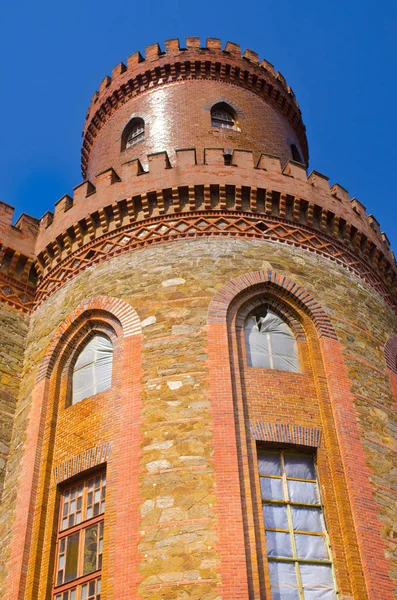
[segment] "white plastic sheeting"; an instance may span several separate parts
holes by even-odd
[[[300,564],[299,568],[304,597],[305,600],[336,600],[334,589],[331,565]],[[272,600],[300,600],[295,565],[292,563],[275,562],[269,561],[270,578],[272,594]]]
[[[248,362],[249,366],[283,370],[293,372],[300,372],[296,340],[290,328],[280,317],[268,309],[265,316],[249,316],[246,320],[244,328]]]
[[[74,367],[73,374],[72,404],[75,404],[86,398],[111,388],[112,376],[113,348],[111,341],[103,335],[95,335],[86,345],[79,355]]]
[[[332,570],[326,538],[326,532],[317,486],[313,456],[307,454],[259,450],[258,455],[258,463],[263,504],[263,513],[265,528],[267,553],[269,561],[270,579],[273,600],[301,600],[302,596],[306,600],[336,600]]]

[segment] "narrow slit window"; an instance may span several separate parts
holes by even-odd
[[[337,600],[329,545],[319,493],[313,457],[311,454],[296,453],[286,450],[265,450],[258,448],[258,461],[263,517],[265,530],[268,562],[272,595],[272,600],[315,600],[320,598],[324,600]]]
[[[106,337],[102,335],[95,335],[87,344],[80,353],[73,368],[72,395],[72,404],[76,404],[82,400],[96,394],[107,390],[111,388],[112,378],[113,352],[113,347],[111,341]]]
[[[289,326],[275,313],[263,307],[258,311],[246,318],[244,329],[248,366],[282,370],[293,372],[300,372],[299,361],[296,341],[293,333]]]
[[[292,160],[293,160],[302,164],[303,164],[303,160],[302,159],[299,151],[296,145],[295,144],[291,144],[290,148],[291,150]]]

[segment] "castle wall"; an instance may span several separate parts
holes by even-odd
[[[222,578],[220,532],[222,518],[216,484],[222,465],[216,462],[212,400],[209,393],[207,318],[208,307],[215,293],[235,276],[254,271],[269,269],[287,277],[311,293],[331,319],[340,341],[354,396],[361,442],[356,449],[367,465],[374,494],[373,505],[379,525],[379,561],[383,560],[385,546],[391,574],[397,567],[397,557],[393,554],[395,495],[393,488],[393,455],[396,443],[395,402],[383,354],[383,347],[387,340],[397,334],[397,319],[376,293],[342,267],[306,251],[260,240],[210,238],[166,243],[124,254],[87,270],[57,291],[32,314],[25,363],[26,376],[21,389],[12,446],[12,469],[7,477],[5,510],[1,523],[2,532],[12,529],[22,496],[14,492],[21,489],[20,462],[29,416],[35,414],[31,393],[35,384],[38,366],[57,327],[85,298],[105,295],[125,300],[136,310],[142,323],[142,404],[137,425],[139,432],[139,483],[138,492],[130,492],[139,514],[139,536],[136,573],[132,563],[121,572],[113,546],[116,527],[113,516],[123,505],[123,495],[112,498],[110,486],[109,521],[105,538],[108,553],[104,568],[104,598],[130,599],[133,588],[117,588],[117,581],[138,581],[140,597],[152,600],[180,598],[182,593],[193,599],[214,600],[222,596]],[[119,440],[115,420],[108,417],[101,398],[92,398],[66,410],[56,421],[50,463],[41,466],[48,474],[50,505],[45,521],[36,520],[33,525],[32,538],[34,551],[28,565],[26,599],[43,598],[51,575],[50,541],[53,533],[55,482],[52,469],[65,460],[105,441],[115,442],[107,464],[116,485],[123,487],[125,480]],[[245,598],[246,564],[241,564],[236,570],[235,598]],[[294,390],[288,400],[290,412],[284,410],[281,398],[272,417],[275,421],[293,417]],[[342,577],[340,584],[341,597],[365,598],[352,593],[352,582]],[[72,412],[79,413],[79,435],[71,439],[67,434],[70,428],[75,428]],[[325,426],[316,407],[303,418]],[[2,598],[10,600],[4,570],[1,574]],[[44,489],[39,487],[35,507],[42,505]],[[379,596],[374,588],[368,597],[385,600],[393,594]],[[342,572],[341,555],[336,552],[336,567]],[[42,561],[35,562],[32,557],[43,549]],[[307,395],[315,396],[313,385],[308,381]],[[340,441],[330,432],[331,442],[337,447]],[[230,505],[238,517],[241,506]],[[344,531],[345,538],[353,537],[353,531]],[[239,492],[234,489],[232,496],[239,499]]]
[[[1,386],[0,395],[0,500],[2,492],[11,439],[13,422],[22,372],[25,342],[29,321],[28,317],[10,308],[0,305],[0,369],[1,377],[0,382]]]

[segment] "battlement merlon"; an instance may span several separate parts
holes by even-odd
[[[302,117],[295,95],[282,74],[276,71],[270,62],[258,59],[258,54],[248,49],[242,52],[238,44],[227,42],[223,50],[219,39],[208,37],[205,47],[201,47],[199,37],[188,37],[186,41],[186,47],[181,49],[178,38],[165,41],[165,51],[162,51],[158,43],[147,46],[144,59],[138,51],[129,56],[127,64],[119,63],[112,71],[112,75],[104,78],[93,96],[87,112],[83,134],[82,157],[82,171],[85,178],[92,145],[97,134],[114,112],[135,96],[147,90],[184,79],[189,80],[202,78],[231,83],[247,89],[251,92],[258,95],[281,112],[293,127],[298,137],[306,164],[308,164],[308,149],[305,126],[302,121]],[[197,63],[204,65],[197,68]]]
[[[262,154],[258,162],[254,164],[253,152],[248,150],[234,150],[231,157],[221,148],[206,148],[204,162],[198,165],[195,147],[175,150],[176,159],[172,165],[166,152],[160,152],[147,156],[148,170],[144,170],[139,160],[134,160],[124,163],[118,173],[112,167],[98,174],[94,182],[84,181],[75,188],[73,196],[65,195],[55,205],[54,213],[46,213],[42,218],[36,244],[36,256],[68,231],[74,240],[76,230],[78,235],[87,231],[87,221],[89,227],[100,219],[110,220],[109,227],[114,227],[113,219],[116,212],[121,225],[126,218],[122,203],[134,201],[146,202],[148,197],[159,192],[198,186],[230,186],[234,189],[248,188],[281,195],[288,206],[292,204],[311,214],[306,217],[286,213],[283,217],[292,220],[300,219],[302,224],[314,224],[322,231],[350,244],[352,253],[362,251],[365,244],[368,251],[380,253],[395,267],[394,256],[390,249],[390,244],[372,215],[368,216],[365,207],[355,198],[351,199],[347,191],[338,184],[330,185],[326,176],[313,170],[308,177],[304,165],[290,160],[283,170],[279,157]],[[177,207],[169,207],[169,212],[177,211]],[[151,215],[149,206],[146,216]]]
[[[3,250],[9,248],[20,254],[32,259],[35,257],[35,246],[40,224],[40,220],[23,213],[13,225],[14,208],[8,204],[0,201],[0,243]]]
[[[242,59],[254,66],[260,68],[273,77],[279,87],[283,89],[294,102],[297,109],[299,108],[294,92],[287,83],[285,77],[279,72],[275,70],[273,65],[264,59],[260,60],[257,53],[249,49],[242,52],[240,45],[232,42],[226,42],[223,50],[221,40],[217,38],[207,38],[205,47],[201,46],[200,37],[187,37],[185,41],[185,47],[181,47],[178,38],[169,39],[165,41],[165,51],[163,51],[158,43],[151,44],[145,48],[145,58],[138,50],[128,57],[126,66],[123,62],[118,63],[112,70],[112,74],[104,77],[98,89],[93,95],[89,110],[96,104],[101,95],[125,73],[130,74],[135,71],[143,71],[151,68],[150,63],[157,62],[161,59],[174,58],[178,56],[184,59],[189,58],[190,53],[199,54],[208,59],[214,54],[220,54],[220,58],[225,60],[230,57],[234,59]]]

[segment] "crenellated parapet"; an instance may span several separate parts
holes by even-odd
[[[37,275],[35,265],[35,246],[39,228],[39,220],[25,214],[21,215],[14,225],[13,221],[14,208],[3,202],[0,202],[0,301],[11,306],[16,307],[23,311],[30,311],[34,305],[34,297],[37,280]]]
[[[195,149],[176,150],[177,162],[172,167],[166,152],[148,156],[149,169],[145,171],[138,160],[126,163],[118,173],[112,168],[97,175],[95,185],[87,180],[75,188],[73,197],[66,195],[57,202],[54,213],[46,213],[42,219],[36,243],[37,265],[41,275],[36,301],[42,301],[66,281],[92,264],[133,248],[155,243],[189,237],[224,235],[263,238],[304,248],[342,264],[367,281],[393,305],[397,305],[397,276],[394,256],[386,236],[375,219],[356,198],[350,199],[348,192],[338,184],[330,185],[327,177],[315,171],[308,176],[302,164],[291,161],[282,169],[279,158],[263,154],[255,165],[252,152],[235,150],[230,156],[223,148],[205,150],[205,163],[197,164]]]
[[[102,81],[99,88],[94,94],[86,116],[86,121],[83,133],[82,156],[82,173],[85,178],[93,145],[99,133],[120,108],[132,99],[156,88],[182,82],[203,80],[221,82],[244,89],[258,96],[276,109],[291,125],[295,132],[304,156],[305,163],[308,164],[308,148],[305,131],[300,110],[294,94],[284,77],[266,60],[259,60],[257,53],[248,49],[242,52],[238,44],[227,42],[223,49],[219,39],[207,38],[206,45],[202,48],[199,37],[187,37],[185,47],[180,46],[178,38],[165,41],[165,50],[161,49],[158,43],[147,46],[144,58],[138,51],[128,57],[127,64],[119,63],[112,71],[111,76],[106,76]]]
[[[148,169],[144,170],[139,160],[124,163],[118,173],[112,168],[96,175],[95,183],[86,180],[76,187],[72,196],[65,195],[55,205],[54,212],[47,211],[40,221],[24,215],[13,226],[11,222],[13,209],[3,204],[1,239],[4,258],[0,273],[30,292],[26,304],[31,309],[34,295],[36,304],[43,301],[66,282],[90,266],[124,252],[151,244],[205,236],[228,236],[256,238],[303,248],[341,264],[368,283],[396,310],[397,304],[397,272],[395,259],[388,240],[373,215],[368,215],[363,205],[338,184],[330,185],[327,176],[314,171],[307,176],[304,166],[291,160],[283,169],[278,157],[263,154],[255,165],[251,151],[234,150],[231,154],[221,148],[206,148],[204,163],[198,163],[195,148],[176,150],[177,162],[172,167],[166,151],[147,156]],[[34,277],[36,270],[39,275],[36,291]],[[14,293],[10,302],[15,303]]]

